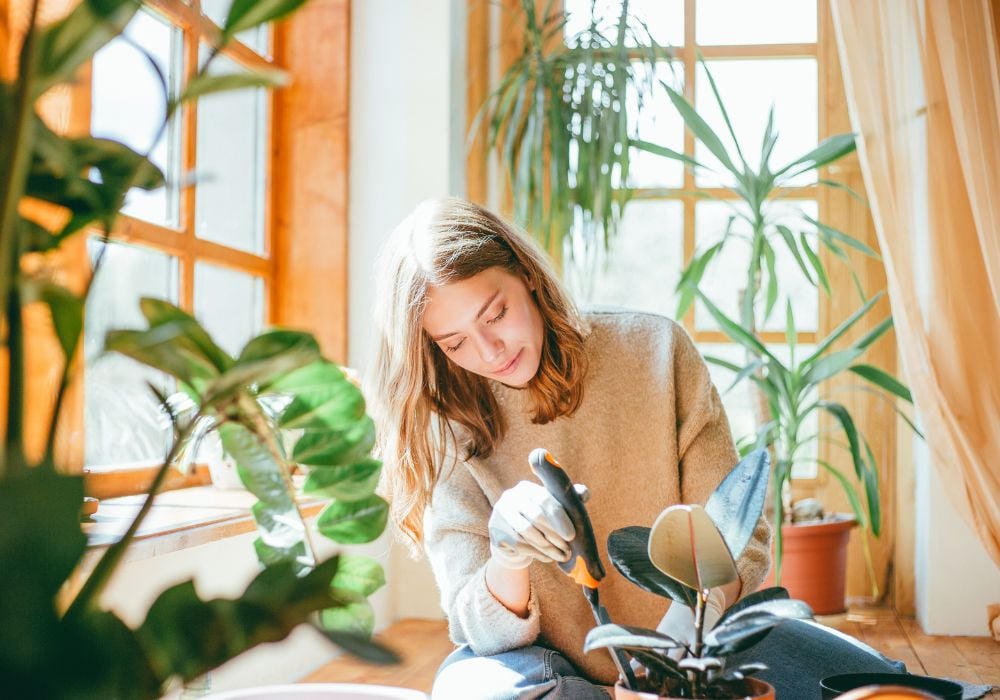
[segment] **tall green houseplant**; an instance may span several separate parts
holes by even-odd
[[[568,263],[586,267],[594,264],[597,251],[608,246],[617,233],[630,192],[628,185],[631,150],[635,140],[636,114],[656,86],[656,62],[669,58],[669,53],[652,40],[644,24],[630,13],[628,0],[623,1],[616,21],[604,22],[592,3],[589,25],[573,36],[563,39],[567,17],[554,0],[549,0],[540,12],[534,0],[520,0],[524,34],[523,50],[506,71],[483,107],[471,132],[476,134],[481,119],[488,123],[488,145],[495,151],[507,176],[515,220],[536,237],[558,263],[568,254]]]
[[[63,474],[56,463],[55,435],[82,332],[86,296],[67,288],[43,266],[23,266],[24,257],[48,254],[84,231],[111,231],[129,189],[162,187],[164,176],[146,157],[115,141],[90,137],[64,137],[49,129],[35,111],[37,99],[52,87],[68,83],[95,52],[121,32],[142,5],[134,0],[83,0],[64,19],[37,27],[39,2],[33,2],[14,81],[0,84],[0,309],[7,357],[6,422],[0,456],[0,569],[0,685],[14,697],[154,698],[260,643],[283,639],[298,623],[313,622],[332,642],[373,661],[390,662],[395,656],[367,640],[370,623],[365,597],[382,583],[382,572],[373,561],[342,555],[320,563],[313,554],[305,527],[286,517],[299,511],[288,475],[292,463],[309,464],[308,490],[334,498],[318,520],[321,531],[344,543],[372,540],[384,529],[386,504],[372,494],[380,465],[369,457],[373,432],[360,392],[323,356],[309,334],[276,329],[251,340],[238,357],[228,356],[191,315],[165,302],[147,298],[141,303],[148,329],[113,332],[106,345],[174,376],[195,407],[180,413],[166,396],[159,396],[171,417],[173,440],[148,495],[123,537],[105,550],[76,592],[65,585],[86,552],[86,538],[78,520],[84,493],[82,476]],[[260,501],[252,508],[261,533],[256,549],[264,567],[239,598],[202,600],[189,580],[165,590],[152,604],[143,623],[134,629],[99,604],[100,596],[150,509],[169,467],[186,463],[193,442],[209,426],[218,428],[247,485]],[[24,306],[35,299],[47,304],[62,354],[63,369],[43,455],[37,461],[24,451],[25,355]],[[296,11],[304,0],[235,0],[228,14],[216,49],[177,97],[170,98],[163,127],[183,101],[222,90],[277,85],[284,78],[276,72],[210,76],[208,69],[219,49],[237,33]],[[60,208],[69,214],[55,230],[23,216],[18,205],[26,196]]]

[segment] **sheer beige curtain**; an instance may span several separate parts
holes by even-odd
[[[935,465],[961,512],[966,513],[992,559],[1000,566],[1000,146],[1000,0],[833,0],[832,9],[853,127],[859,135],[859,155],[886,268],[898,342],[906,372],[923,424]]]

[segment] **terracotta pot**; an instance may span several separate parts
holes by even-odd
[[[786,524],[782,526],[783,554],[780,585],[788,590],[791,598],[801,600],[809,604],[817,615],[839,614],[845,611],[846,559],[850,531],[857,523],[852,516],[840,514],[835,520],[815,523],[797,524]],[[761,587],[775,586],[773,565]]]
[[[775,700],[776,696],[774,687],[764,681],[752,677],[743,681],[746,686],[746,695],[732,696],[729,700]],[[661,696],[648,692],[639,692],[627,689],[619,683],[615,685],[615,700],[678,700],[672,696]]]

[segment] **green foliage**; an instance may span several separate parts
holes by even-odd
[[[727,228],[701,252],[694,255],[683,270],[677,289],[679,297],[677,316],[682,317],[691,306],[698,292],[704,292],[702,281],[713,260],[727,246],[738,240],[750,248],[750,258],[740,312],[740,325],[750,331],[771,317],[779,295],[780,281],[776,267],[776,249],[782,246],[786,248],[807,280],[815,286],[820,285],[830,294],[828,274],[817,253],[820,244],[847,263],[843,244],[875,258],[876,253],[856,239],[800,212],[797,220],[779,222],[770,211],[770,203],[790,188],[795,177],[826,166],[855,151],[854,134],[842,134],[830,137],[805,154],[782,166],[772,166],[771,157],[778,138],[772,109],[759,147],[760,163],[754,169],[744,156],[746,149],[736,139],[729,115],[706,64],[701,61],[714,97],[723,117],[731,144],[727,146],[724,138],[714,131],[684,96],[667,84],[663,86],[688,129],[722,165],[722,172],[710,168],[689,156],[646,141],[636,142],[636,146],[645,151],[681,162],[687,167],[733,179],[735,184],[721,183],[745,208],[733,207]],[[731,228],[736,220],[744,221],[751,231],[749,236],[735,234]],[[819,186],[850,190],[841,184],[819,178]],[[732,205],[733,198],[719,200]]]
[[[190,314],[160,299],[141,300],[147,328],[111,332],[106,347],[173,376],[194,404],[186,410],[158,394],[173,423],[173,443],[146,499],[122,538],[105,549],[90,573],[70,579],[83,557],[87,541],[78,521],[83,495],[83,478],[58,473],[54,455],[56,429],[82,331],[87,288],[81,295],[64,286],[42,266],[21,266],[24,255],[53,252],[74,234],[110,233],[129,190],[163,187],[165,177],[144,154],[105,138],[63,136],[50,129],[35,112],[36,99],[51,88],[77,79],[77,70],[122,31],[143,4],[135,0],[81,0],[65,18],[38,28],[38,3],[33,3],[14,83],[0,82],[0,323],[8,358],[6,423],[0,461],[0,562],[0,684],[11,697],[156,698],[180,680],[191,679],[258,644],[283,639],[297,624],[327,622],[323,635],[349,652],[377,663],[395,663],[395,654],[370,642],[372,610],[366,599],[385,582],[377,561],[345,554],[317,563],[295,496],[287,448],[312,465],[308,480],[317,494],[333,496],[334,526],[329,530],[343,542],[371,541],[384,529],[386,504],[373,494],[380,464],[369,455],[374,439],[362,396],[337,367],[323,358],[312,335],[288,330],[269,331],[250,341],[236,359],[225,352]],[[101,593],[147,514],[171,464],[183,465],[206,430],[217,428],[245,483],[259,500],[252,509],[262,535],[254,546],[264,568],[239,598],[203,600],[188,580],[163,592],[151,606],[143,624],[134,630],[98,604]],[[48,306],[64,366],[41,460],[29,459],[23,450],[25,341],[21,306],[38,300]],[[222,91],[282,84],[285,76],[275,71],[212,75],[209,68],[220,49],[237,33],[280,18],[299,8],[304,0],[236,0],[224,25],[220,42],[177,97],[166,94],[167,108],[160,137],[182,101]],[[67,215],[54,229],[22,216],[18,206],[25,195],[58,207]]]
[[[483,119],[488,126],[488,145],[496,152],[507,173],[516,221],[530,231],[557,260],[561,259],[565,241],[578,220],[581,226],[574,236],[586,255],[609,245],[616,235],[630,191],[627,186],[635,119],[633,103],[641,106],[655,87],[655,62],[670,57],[667,51],[654,43],[644,25],[629,13],[626,0],[617,21],[609,27],[594,21],[577,35],[564,42],[561,36],[567,19],[557,3],[549,0],[542,9],[534,0],[521,0],[520,13],[524,19],[525,45],[483,107],[470,132],[475,136]],[[575,256],[573,245],[565,249]]]
[[[697,506],[672,506],[662,513],[652,528],[630,527],[614,531],[608,539],[608,553],[617,569],[640,588],[671,599],[673,604],[691,607],[696,625],[693,644],[654,630],[607,623],[594,628],[587,635],[584,650],[611,649],[626,654],[645,669],[630,689],[664,696],[693,698],[742,696],[742,687],[729,685],[767,667],[760,664],[745,664],[727,670],[723,658],[757,644],[776,626],[790,618],[809,619],[813,612],[803,602],[789,599],[786,589],[773,587],[750,594],[730,607],[711,630],[704,629],[705,611],[710,589],[698,590],[680,581],[692,579],[692,570],[723,571],[742,552],[761,517],[770,466],[766,450],[759,450],[742,459],[711,495],[704,512]],[[677,515],[703,516],[689,519],[690,535],[686,540],[677,530]],[[721,582],[732,580],[732,576],[716,577]]]
[[[803,448],[818,440],[823,440],[843,450],[849,455],[855,476],[864,489],[864,504],[857,490],[841,471],[824,460],[819,461],[820,465],[834,476],[844,489],[856,518],[863,528],[878,536],[881,530],[881,513],[878,483],[878,466],[868,442],[846,407],[838,402],[817,398],[821,384],[848,371],[866,380],[880,396],[882,391],[911,403],[909,392],[899,380],[884,371],[857,362],[871,345],[892,327],[891,318],[887,318],[870,331],[843,349],[833,350],[835,343],[869,313],[882,294],[873,297],[817,344],[816,349],[807,357],[796,361],[794,349],[798,339],[790,303],[786,310],[791,362],[786,365],[766,349],[757,337],[729,318],[701,294],[701,300],[728,337],[758,357],[742,367],[709,356],[706,360],[737,372],[737,382],[748,377],[767,398],[773,420],[760,428],[756,440],[756,446],[772,444],[776,456],[772,487],[774,491],[775,559],[776,582],[780,583],[782,553],[781,525],[790,515],[786,510],[783,492],[788,490],[793,464],[804,459]],[[810,416],[820,412],[829,413],[846,442],[837,441],[822,433],[805,434],[803,427]],[[895,410],[899,411],[891,397],[882,395]]]

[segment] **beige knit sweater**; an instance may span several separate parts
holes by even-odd
[[[593,681],[609,684],[618,676],[606,651],[582,652],[585,635],[596,623],[580,588],[554,564],[531,564],[529,614],[525,620],[505,608],[487,589],[484,571],[490,554],[487,527],[491,509],[503,491],[524,479],[533,479],[526,457],[534,447],[548,448],[574,481],[590,487],[589,511],[607,574],[600,587],[600,598],[615,623],[655,628],[668,606],[667,600],[639,589],[616,571],[607,556],[607,536],[616,529],[633,525],[650,526],[664,507],[675,503],[703,503],[737,461],[727,419],[705,365],[685,331],[669,319],[650,314],[607,309],[586,314],[591,330],[585,342],[590,362],[582,405],[574,414],[543,425],[531,424],[527,393],[498,384],[494,388],[508,431],[489,458],[471,460],[444,471],[425,519],[425,546],[439,587],[453,642],[468,645],[477,655],[489,655],[536,643],[559,650]],[[758,588],[769,566],[769,528],[762,518],[738,564],[744,595]]]

